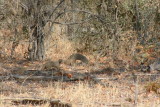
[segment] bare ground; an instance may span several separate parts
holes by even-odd
[[[66,102],[70,104],[74,107],[111,107],[115,106],[120,107],[133,107],[137,105],[139,107],[156,107],[160,106],[160,99],[159,86],[156,92],[152,87],[150,89],[146,88],[147,84],[159,80],[159,76],[154,76],[146,75],[145,73],[137,72],[134,74],[142,74],[138,78],[138,82],[134,81],[134,77],[130,72],[112,73],[107,73],[111,71],[93,73],[108,65],[98,66],[93,65],[85,67],[79,65],[78,67],[74,66],[70,66],[62,65],[61,68],[69,72],[79,72],[83,73],[90,72],[90,74],[100,78],[102,83],[106,84],[106,86],[102,85],[98,83],[94,83],[86,81],[63,82],[57,81],[58,82],[50,81],[42,81],[44,80],[37,81],[33,81],[25,79],[26,80],[16,80],[14,79],[10,80],[4,79],[6,80],[1,80],[0,84],[0,98],[1,96],[0,105],[1,107],[5,107],[18,106],[16,105],[12,105],[11,101],[5,100],[5,98],[31,97],[37,98],[54,99],[58,99],[62,101],[62,102]],[[34,69],[40,69],[40,67],[43,62],[15,61],[17,60],[11,61],[5,61],[5,60],[1,62],[0,70],[1,70],[0,76],[6,75],[17,74],[23,74],[23,70]],[[34,107],[35,105],[27,104],[29,105],[17,105],[24,107]],[[44,104],[42,105],[36,105],[38,107],[48,107],[50,104]]]

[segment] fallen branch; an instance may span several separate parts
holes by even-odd
[[[29,104],[36,105],[40,105],[48,103],[50,104],[50,107],[72,107],[72,105],[67,103],[64,103],[59,100],[55,99],[49,99],[35,98],[25,98],[21,97],[23,98],[19,97],[21,98],[10,98],[0,99],[3,100],[11,100],[12,104],[16,105],[20,105],[20,104],[24,105]]]
[[[105,84],[100,81],[101,80],[103,79],[101,78],[94,77],[89,74],[85,74],[74,72],[70,73],[72,72],[56,71],[48,71],[32,70],[26,70],[28,71],[24,71],[22,75],[14,74],[9,75],[5,76],[0,76],[0,80],[9,80],[11,79],[27,81],[26,80],[40,81],[38,80],[51,81],[49,80],[54,81],[60,81],[64,82],[75,81],[92,81],[97,84],[97,83],[101,84],[105,86],[109,85],[107,84]]]
[[[0,80],[8,80],[12,79],[23,80],[36,80],[34,81],[41,80],[46,80],[59,81],[70,81],[75,79],[71,79],[65,76],[32,76],[18,75],[12,75],[10,76],[0,76]]]
[[[87,77],[83,76],[74,76],[76,77],[73,76],[70,78],[66,76],[61,75],[63,76],[33,76],[19,75],[13,75],[15,74],[8,76],[0,76],[0,79],[3,80],[17,79],[20,80],[36,80],[34,81],[41,80],[45,80],[60,81],[65,81],[63,82],[67,81],[65,82],[70,81],[75,81],[82,80],[80,81],[87,80]]]

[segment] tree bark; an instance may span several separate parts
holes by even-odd
[[[44,58],[44,53],[45,53],[44,49],[45,51],[44,46],[44,35],[41,28],[40,27],[36,27],[34,30],[32,35],[31,48],[29,51],[29,59],[32,60],[43,60]]]
[[[43,60],[44,58],[44,52],[45,54],[44,49],[45,51],[44,46],[44,36],[43,29],[46,23],[45,22],[42,16],[41,7],[42,9],[43,4],[44,3],[40,0],[36,3],[35,2],[36,8],[34,11],[34,23],[31,29],[33,29],[33,32],[30,37],[31,41],[30,42],[31,47],[29,51],[29,59],[32,60]]]

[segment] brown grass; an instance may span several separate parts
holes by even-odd
[[[160,82],[155,81],[153,82],[149,82],[145,87],[146,91],[149,92],[153,92],[160,95]]]
[[[68,38],[64,33],[63,35],[63,31],[59,31],[64,28],[60,28],[58,25],[54,28],[56,28],[55,31],[57,32],[53,32],[50,37],[49,35],[46,39],[47,42],[45,42],[46,44],[45,43],[46,51],[46,57],[50,59],[55,59],[53,60],[60,58],[65,59],[70,55],[75,52],[73,51],[75,50],[72,42],[68,40]]]
[[[81,82],[73,83],[64,83],[58,82],[52,83],[54,82],[45,83],[44,85],[44,81],[38,83],[34,82],[30,83],[26,82],[24,82],[17,84],[17,83],[13,81],[14,82],[2,82],[1,85],[1,99],[8,97],[35,97],[46,98],[50,99],[51,98],[56,99],[60,99],[61,101],[70,103],[75,107],[103,107],[109,105],[115,104],[120,105],[123,107],[129,107],[133,106],[134,100],[134,93],[130,90],[126,88],[123,88],[123,84],[121,87],[117,88],[117,86],[109,87],[103,87],[100,85],[90,86],[89,84]],[[158,107],[160,102],[160,99],[154,95],[155,96],[150,96],[146,98],[145,97],[144,95],[139,95],[138,100],[138,107]],[[6,105],[10,106],[7,104],[1,103],[1,106],[6,106]],[[130,101],[126,100],[128,99],[132,99]],[[30,105],[30,107],[34,107],[32,106]]]
[[[9,81],[5,81],[1,80],[0,85],[0,107],[14,107],[10,103],[3,100],[2,99],[10,97],[14,98],[15,97],[29,97],[48,98],[59,99],[64,102],[70,103],[75,107],[111,107],[111,105],[116,104],[121,106],[122,107],[130,107],[134,106],[135,98],[135,87],[133,83],[126,83],[130,81],[128,79],[124,82],[120,83],[120,80],[114,81],[105,80],[103,83],[109,83],[110,85],[109,87],[105,87],[101,85],[97,84],[90,84],[87,82],[71,82],[65,83],[59,82],[55,82],[49,81],[51,82],[41,81],[30,81],[26,80],[22,81],[13,80]],[[46,38],[46,55],[48,59],[56,60],[61,59],[59,58],[65,59],[70,55],[75,52],[75,50],[73,44],[67,39],[66,35],[61,35],[63,34],[58,33],[58,29],[56,33],[55,31],[50,37]],[[138,107],[156,107],[160,106],[160,98],[158,94],[150,92],[146,94],[145,87],[143,85],[139,85],[138,89],[143,91],[143,93],[139,93],[138,96]],[[91,66],[87,68],[83,68],[85,72],[85,70],[91,72],[95,69],[92,68],[99,69],[103,69],[104,67],[113,66],[113,64],[110,58],[102,58],[98,56],[89,55],[85,55],[91,60],[91,62],[96,64]],[[18,66],[17,64],[13,62],[12,65],[10,63],[1,61],[0,72],[1,75],[8,73],[12,73],[7,67],[12,69],[12,67]],[[21,54],[23,57],[23,53],[28,46],[24,45],[23,47],[22,43],[16,48],[16,52],[17,52],[15,56],[19,58]],[[35,67],[41,63],[35,62],[29,62],[21,66],[25,67],[25,69],[37,69],[40,67]],[[8,45],[3,45],[2,43],[3,48],[2,51],[3,49],[8,56],[9,54],[9,50]],[[147,88],[153,90],[153,85],[155,87],[158,85],[156,85],[152,84],[147,86],[152,88]],[[107,65],[101,66],[95,63],[100,63],[102,62],[106,64]],[[109,78],[111,77],[104,74],[102,77]],[[30,105],[26,105],[26,107],[34,107],[36,106]],[[48,107],[48,104],[47,104],[40,106],[43,107]],[[122,79],[125,79],[125,75],[121,75]],[[102,75],[96,75],[100,77]],[[24,50],[21,50],[22,47]],[[71,69],[71,67],[67,68]],[[125,50],[120,50],[123,51]]]

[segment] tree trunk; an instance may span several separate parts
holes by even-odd
[[[32,60],[43,60],[44,58],[44,52],[45,54],[44,49],[44,35],[41,28],[43,27],[36,27],[33,32],[32,37],[32,39],[30,43],[31,46],[29,50],[29,59]]]
[[[33,33],[31,33],[30,40],[31,40],[30,42],[30,46],[31,46],[29,50],[29,59],[32,60],[43,60],[44,58],[44,53],[45,55],[44,48],[44,34],[43,30],[46,23],[44,20],[43,15],[43,13],[41,11],[42,6],[44,5],[42,1],[40,0],[38,0],[34,5],[36,6],[34,12],[33,17],[34,15],[34,23],[32,27],[31,28],[33,31]]]

